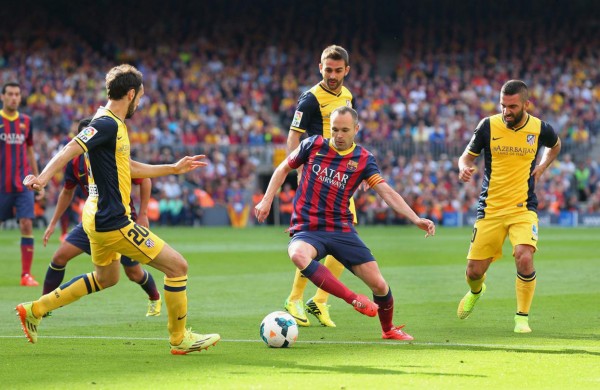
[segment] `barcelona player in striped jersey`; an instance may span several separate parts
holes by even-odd
[[[123,255],[158,269],[165,274],[163,296],[167,307],[170,350],[172,354],[181,355],[205,349],[221,340],[219,334],[197,334],[186,328],[188,309],[186,288],[188,264],[183,256],[172,248],[150,230],[133,222],[131,218],[130,199],[132,178],[149,178],[174,174],[182,174],[206,165],[203,155],[185,157],[173,164],[155,165],[144,164],[130,159],[130,147],[127,127],[124,121],[134,114],[144,93],[142,73],[132,66],[125,64],[114,67],[107,73],[105,82],[108,99],[106,106],[99,108],[91,123],[53,157],[38,177],[29,174],[23,182],[28,188],[38,190],[44,187],[52,177],[70,161],[84,152],[88,171],[88,195],[83,212],[83,227],[89,238],[94,271],[76,277],[35,301],[18,304],[16,310],[26,337],[32,343],[37,342],[38,328],[44,315],[50,311],[72,303],[85,296],[113,286],[118,282],[120,271],[119,257]]]
[[[371,252],[359,237],[354,227],[352,214],[348,209],[349,202],[353,194],[363,181],[373,188],[395,212],[403,215],[426,233],[426,237],[435,235],[435,225],[432,221],[419,217],[406,203],[403,198],[386,183],[382,177],[373,155],[362,147],[353,142],[359,128],[357,112],[350,107],[342,106],[332,111],[332,136],[329,140],[316,135],[301,142],[299,147],[284,161],[275,170],[263,199],[255,208],[256,219],[261,223],[268,216],[274,196],[289,172],[303,165],[302,177],[294,201],[294,209],[290,229],[291,239],[288,246],[288,256],[304,276],[329,293],[344,300],[362,314],[373,317],[378,314],[384,339],[413,340],[412,336],[402,330],[403,326],[393,326],[394,301],[390,287],[383,277]],[[317,260],[331,254],[363,281],[372,290],[373,300],[350,290]]]
[[[527,84],[519,80],[510,80],[503,85],[500,94],[501,113],[483,119],[479,124],[470,142],[459,160],[459,180],[469,182],[475,169],[474,162],[483,153],[485,168],[482,187],[477,209],[477,215],[467,259],[466,279],[470,289],[460,302],[456,314],[461,320],[469,317],[477,302],[486,290],[485,280],[487,271],[491,263],[502,257],[502,248],[507,235],[511,241],[517,273],[516,279],[517,312],[514,318],[515,322],[514,333],[531,333],[528,316],[536,287],[536,274],[532,258],[537,248],[538,236],[537,198],[534,190],[536,182],[560,152],[561,141],[551,126],[528,113],[529,101]],[[538,163],[538,156],[543,147],[547,147]]]
[[[326,138],[331,138],[331,130],[330,117],[333,110],[341,106],[355,107],[354,95],[342,84],[350,71],[349,56],[346,50],[338,45],[330,45],[322,52],[319,65],[319,70],[323,78],[319,83],[303,93],[300,97],[288,135],[287,146],[289,154],[297,148],[303,135],[311,136],[320,135]],[[285,308],[296,320],[299,326],[309,326],[310,322],[306,316],[306,312],[313,314],[323,326],[336,327],[330,316],[327,303],[329,294],[322,289],[318,289],[313,297],[303,304],[303,294],[308,281],[297,269],[290,294],[284,304]],[[332,273],[335,277],[339,278],[345,266],[329,254],[325,259],[324,264]],[[354,202],[352,198],[349,204],[350,210],[354,216],[353,221],[357,224]]]
[[[32,126],[30,117],[18,111],[21,100],[21,91],[20,84],[13,82],[3,84],[1,98],[3,105],[0,116],[0,222],[16,217],[18,220],[21,233],[21,263],[22,267],[20,285],[25,286],[38,286],[38,283],[31,274],[34,251],[34,242],[32,222],[34,217],[34,193],[28,189],[22,183],[23,178],[29,173],[38,174],[38,169],[33,147],[33,137]],[[43,196],[43,189],[37,196]],[[16,215],[13,214],[13,208],[16,209]]]
[[[59,287],[63,280],[67,263],[84,252],[90,255],[90,242],[80,222],[68,235],[54,254],[46,274],[43,287],[43,294],[47,294]],[[88,195],[88,173],[83,156],[78,156],[67,164],[65,171],[64,185],[59,196],[54,214],[43,236],[43,243],[45,247],[54,231],[56,224],[72,202],[77,187],[78,186],[86,199]],[[159,316],[161,311],[161,298],[152,275],[142,268],[140,263],[122,255],[120,261],[129,279],[140,285],[147,294],[149,299],[146,316]],[[140,185],[140,217],[137,213],[132,200],[130,204],[131,210],[131,219],[141,226],[148,228],[147,207],[151,190],[151,179],[132,179],[133,184]],[[91,117],[80,121],[78,131],[79,132],[89,125]]]

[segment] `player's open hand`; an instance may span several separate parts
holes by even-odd
[[[43,183],[35,176],[30,174],[25,177],[23,181],[23,185],[25,185],[28,189],[36,191],[42,191],[45,186],[45,183]]]
[[[202,161],[206,156],[204,155],[197,155],[193,156],[185,156],[174,165],[175,170],[175,174],[182,174],[198,168],[203,167],[208,165],[206,162]]]
[[[425,231],[426,233],[425,238],[429,237],[430,236],[434,236],[436,228],[434,222],[428,219],[422,218],[415,224],[420,228],[420,229]]]
[[[470,181],[474,172],[476,171],[476,167],[465,167],[461,169],[460,170],[458,176],[459,180],[466,183]]]
[[[265,221],[268,216],[270,212],[271,206],[271,202],[267,201],[266,202],[264,198],[255,206],[255,216],[258,222],[261,223]]]
[[[54,232],[55,228],[55,224],[50,223],[47,227],[44,233],[43,238],[43,246],[46,247],[47,243]]]

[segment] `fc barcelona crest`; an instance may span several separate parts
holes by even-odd
[[[347,166],[346,166],[349,171],[356,171],[357,167],[358,167],[358,163],[354,161],[350,160],[349,162],[348,160]]]
[[[535,135],[527,135],[527,143],[532,146],[535,144]]]

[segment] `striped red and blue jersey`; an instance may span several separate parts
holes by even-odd
[[[328,140],[317,134],[304,140],[300,144],[298,149],[288,157],[287,162],[289,166],[295,169],[303,165],[302,177],[294,198],[294,209],[291,220],[290,234],[301,231],[355,232],[353,221],[353,215],[349,210],[349,203],[352,196],[363,180],[372,187],[384,182],[374,156],[364,148],[355,144],[346,151],[338,151]]]
[[[63,186],[67,189],[72,189],[79,185],[85,198],[87,198],[89,193],[88,186],[88,173],[84,155],[81,155],[68,162],[65,169],[64,182]],[[131,213],[131,217],[134,222],[137,218],[137,214],[132,198],[130,203]],[[132,179],[132,184],[140,185],[143,179]]]
[[[32,127],[30,117],[22,113],[18,113],[14,116],[10,117],[1,109],[0,114],[1,121],[0,126],[0,193],[14,193],[27,191],[27,189],[22,183],[23,179],[31,172],[27,156],[27,148],[33,146]]]

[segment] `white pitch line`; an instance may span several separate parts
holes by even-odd
[[[493,348],[524,350],[548,350],[552,351],[569,350],[574,350],[588,352],[600,351],[600,345],[596,346],[583,345],[521,345],[499,344],[480,344],[458,343],[415,342],[368,341],[338,341],[307,340],[296,342],[300,344],[321,344],[344,345],[375,345],[398,346],[408,346],[412,345],[438,347],[442,346],[453,347]],[[129,340],[152,341],[169,341],[165,338],[147,337],[103,336],[41,336],[40,339],[74,339],[107,340]],[[254,340],[244,339],[222,339],[221,342],[244,343],[262,343],[263,341],[258,339]],[[24,336],[10,336],[0,335],[0,339],[17,338],[24,338]]]

